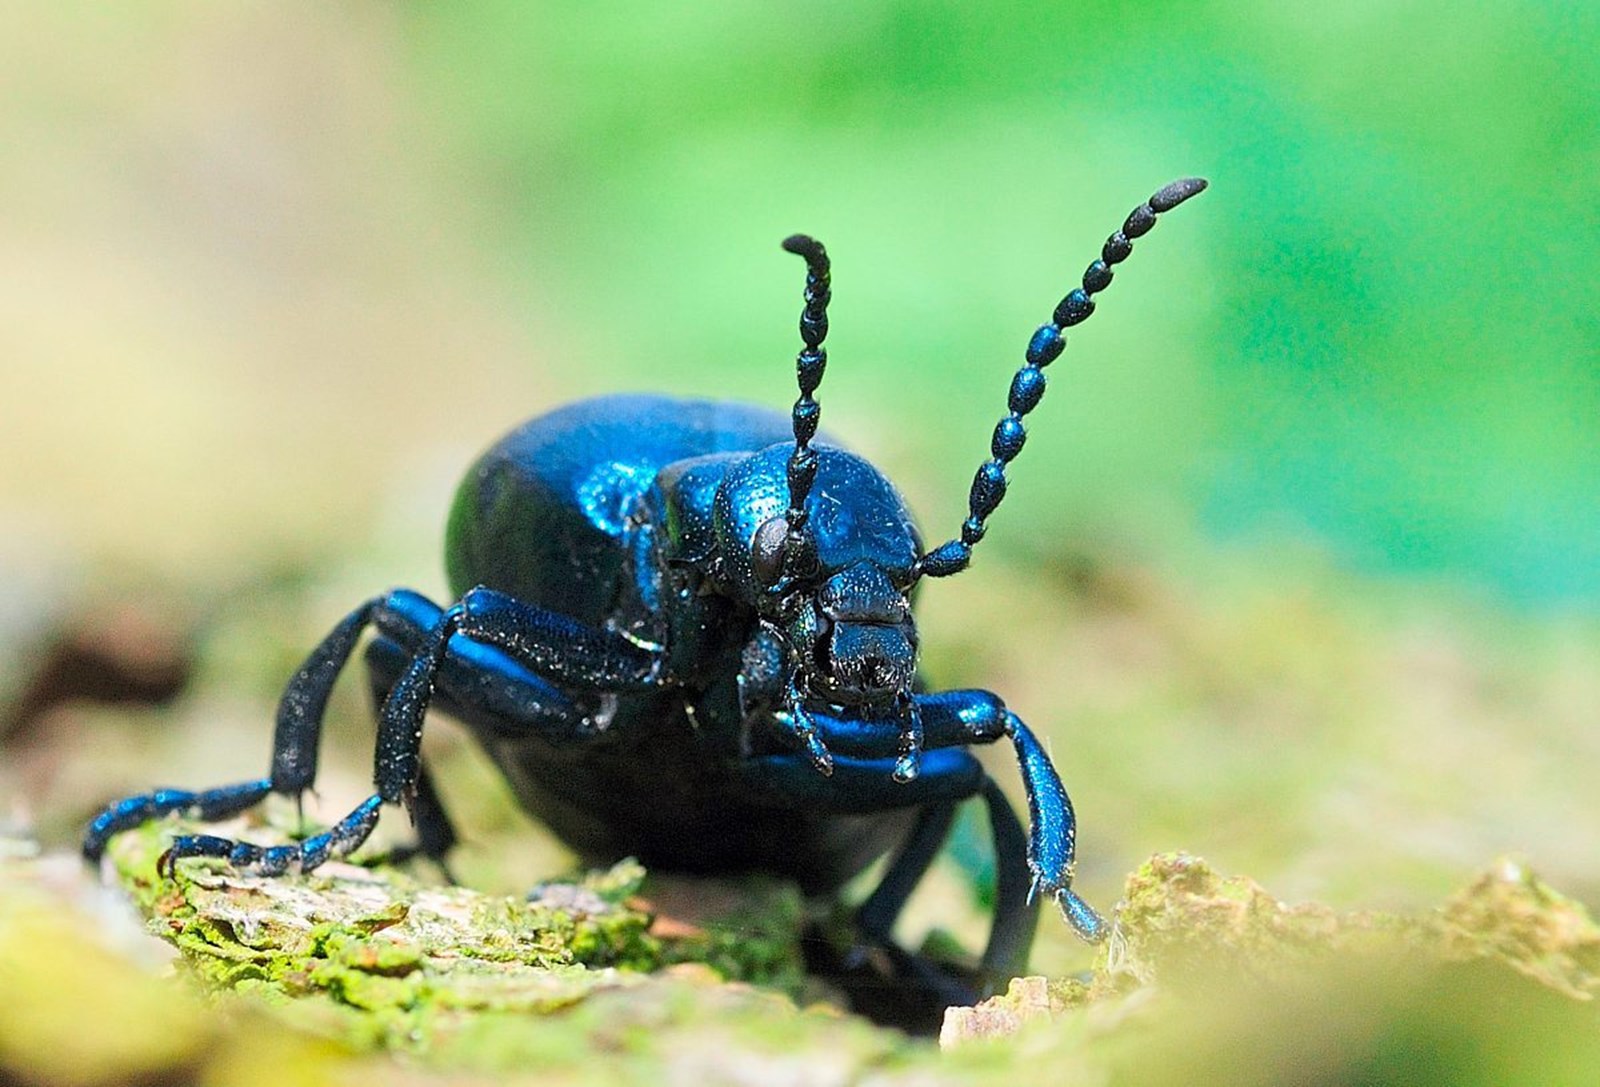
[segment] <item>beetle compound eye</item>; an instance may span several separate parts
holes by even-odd
[[[782,515],[769,518],[758,529],[752,544],[752,569],[757,582],[762,588],[769,588],[777,584],[784,571],[785,549],[789,531],[788,521]]]

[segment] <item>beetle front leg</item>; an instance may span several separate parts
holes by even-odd
[[[1110,933],[1105,920],[1071,888],[1075,859],[1076,820],[1070,798],[1044,748],[1024,723],[993,693],[981,690],[963,690],[916,696],[928,734],[929,747],[964,742],[991,742],[1003,735],[1012,739],[1029,807],[1031,829],[1028,840],[1027,861],[1032,878],[1028,900],[1042,894],[1054,900],[1067,921],[1084,941],[1097,944]]]
[[[1030,899],[1041,893],[1054,899],[1067,921],[1085,942],[1098,943],[1110,935],[1108,923],[1070,887],[1075,863],[1076,820],[1070,799],[1051,761],[1037,739],[1018,717],[1006,710],[1006,731],[1012,740],[1017,755],[1029,806],[1032,831],[1029,838],[1028,861],[1033,877]]]
[[[1042,894],[1053,899],[1076,932],[1086,941],[1096,944],[1109,934],[1105,920],[1070,888],[1075,859],[1075,817],[1069,797],[1046,752],[1026,725],[993,693],[974,689],[914,695],[914,702],[920,714],[924,746],[928,751],[1012,739],[1032,819],[1026,855],[1032,879],[1029,898]],[[820,740],[837,752],[861,758],[880,759],[901,754],[902,736],[884,727],[887,721],[868,718],[841,718],[818,714],[813,717]]]

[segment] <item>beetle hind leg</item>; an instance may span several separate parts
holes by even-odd
[[[857,927],[866,945],[887,951],[898,972],[936,997],[941,1005],[970,1003],[1025,970],[1039,912],[1030,892],[1031,876],[1025,861],[1026,835],[1006,795],[993,780],[984,774],[980,790],[991,826],[997,881],[994,920],[977,976],[971,983],[952,976],[924,958],[904,951],[893,941],[892,930],[902,910],[948,839],[956,811],[955,801],[927,806],[921,813],[875,891],[857,908]]]
[[[906,950],[893,938],[893,928],[906,903],[944,845],[954,821],[958,802],[947,801],[924,806],[874,892],[855,910],[856,945],[845,958],[838,983],[850,993],[853,1009],[880,1022],[888,1022],[918,1034],[936,1031],[945,1006],[973,1004],[979,997],[980,980],[962,970]],[[883,963],[875,971],[869,963],[873,958]]]

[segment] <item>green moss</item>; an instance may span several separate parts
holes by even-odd
[[[155,980],[94,945],[87,917],[0,880],[0,978],[10,1014],[0,1018],[0,1080],[74,1087],[133,1081],[282,1082],[291,1066],[313,1080],[392,1078],[397,1056],[422,1083],[474,1074],[517,1083],[568,1084],[676,1079],[880,1083],[1010,1082],[1048,1066],[1051,1077],[1109,1084],[1340,1082],[1583,1082],[1600,1060],[1600,1002],[1593,1001],[1600,933],[1585,911],[1515,863],[1499,862],[1436,911],[1414,915],[1336,912],[1318,905],[1287,906],[1251,880],[1224,876],[1192,855],[1157,855],[1129,878],[1114,941],[1087,978],[1017,978],[1002,997],[948,1015],[944,1054],[825,1007],[802,1010],[779,990],[724,980],[724,972],[763,973],[789,987],[800,971],[791,936],[804,915],[794,889],[778,883],[645,879],[635,864],[543,886],[527,901],[423,885],[401,872],[334,866],[313,876],[257,880],[187,863],[166,887],[153,871],[139,876],[152,927],[178,949],[182,979]],[[160,836],[130,835],[116,846],[118,870],[139,873],[159,854]]]
[[[971,1009],[950,1009],[942,1040],[947,1046],[1026,1033],[1068,1068],[1090,1056],[1088,1076],[1113,1083],[1416,1082],[1569,1082],[1559,1070],[1600,1061],[1600,1014],[1592,997],[1600,985],[1600,932],[1582,906],[1550,889],[1518,863],[1499,861],[1437,911],[1425,914],[1339,913],[1319,904],[1288,905],[1245,877],[1224,877],[1197,857],[1176,853],[1157,855],[1129,877],[1112,938],[1087,982],[1016,979],[1007,993]],[[1011,1043],[967,1057],[975,1067],[1003,1067],[1017,1051]]]
[[[1435,913],[1419,915],[1367,912],[1339,913],[1316,903],[1289,906],[1246,877],[1222,877],[1202,860],[1182,853],[1158,854],[1128,878],[1124,901],[1117,915],[1117,935],[1103,961],[1102,974],[1130,974],[1142,981],[1178,982],[1190,973],[1228,969],[1264,978],[1283,977],[1329,956],[1406,954],[1442,963],[1485,958],[1522,974],[1559,993],[1585,999],[1600,989],[1600,931],[1582,905],[1555,892],[1517,861],[1497,861]]]
[[[703,963],[725,980],[753,982],[797,996],[805,989],[806,975],[797,937],[805,923],[806,904],[794,885],[778,880],[753,877],[738,881],[679,880],[662,877],[653,879],[646,889],[647,900],[655,907],[671,910],[675,915],[659,926],[672,935],[663,943],[662,956],[665,963]]]
[[[1574,998],[1590,999],[1600,992],[1600,929],[1581,904],[1554,891],[1520,862],[1507,859],[1495,864],[1468,887],[1450,899],[1438,912],[1436,927],[1444,955],[1464,959],[1487,959],[1502,962],[1546,987]]]
[[[426,886],[400,870],[330,864],[307,877],[270,879],[239,875],[210,862],[185,862],[169,880],[155,866],[172,828],[165,825],[122,836],[111,849],[116,872],[157,933],[179,949],[184,970],[208,988],[264,1002],[303,1027],[358,1045],[426,1051],[439,1047],[484,1016],[543,1014],[571,1007],[598,991],[636,986],[645,973],[687,961],[707,964],[717,979],[749,979],[798,992],[803,975],[797,942],[803,903],[793,888],[779,883],[721,884],[692,898],[720,905],[723,912],[686,923],[665,919],[656,927],[660,906],[646,890],[646,871],[631,859],[572,880],[544,883],[526,898],[485,895],[465,888]]]

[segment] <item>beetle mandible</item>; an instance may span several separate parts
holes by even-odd
[[[314,782],[323,714],[334,683],[366,627],[376,628],[365,657],[379,708],[373,794],[330,828],[292,845],[265,847],[207,834],[177,836],[161,862],[168,872],[183,857],[224,857],[234,868],[270,874],[310,870],[363,844],[386,804],[402,804],[413,818],[420,853],[441,861],[457,838],[420,757],[424,715],[430,705],[463,720],[511,782],[519,800],[590,863],[636,855],[645,865],[700,874],[761,870],[792,878],[809,894],[829,894],[897,845],[880,884],[854,913],[861,944],[893,952],[892,925],[945,840],[959,802],[979,795],[990,814],[998,880],[994,921],[981,964],[991,979],[1023,969],[1041,896],[1051,899],[1083,940],[1102,941],[1109,926],[1072,888],[1076,823],[1068,796],[1041,743],[995,694],[980,689],[925,693],[917,675],[918,638],[909,600],[914,584],[962,572],[1007,490],[1006,468],[1024,446],[1023,418],[1038,405],[1067,328],[1086,319],[1135,239],[1207,184],[1199,178],[1174,181],[1136,208],[1029,342],[957,538],[925,551],[909,511],[889,480],[860,456],[816,440],[831,286],[825,247],[803,234],[782,243],[807,264],[797,369],[800,394],[788,417],[752,406],[639,395],[597,398],[550,412],[515,429],[476,462],[457,493],[447,528],[447,566],[455,602],[444,608],[405,588],[366,600],[336,625],[291,679],[279,705],[268,777],[200,791],[163,789],[112,803],[88,828],[82,852],[97,861],[112,835],[174,811],[213,821],[240,814],[273,792],[298,799]],[[1007,739],[1014,745],[1032,823],[1026,835],[1004,794],[967,747]]]

